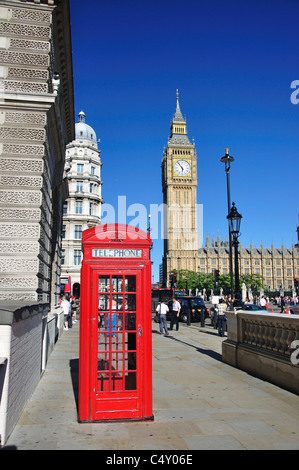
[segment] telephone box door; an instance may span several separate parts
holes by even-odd
[[[93,364],[92,383],[92,419],[96,421],[122,418],[139,419],[143,417],[142,402],[142,377],[143,363],[142,318],[141,297],[142,293],[141,284],[141,270],[93,269],[92,282],[93,325],[92,330],[92,360]]]

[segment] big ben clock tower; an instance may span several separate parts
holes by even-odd
[[[190,142],[187,133],[186,120],[184,119],[180,109],[178,92],[177,90],[176,110],[171,124],[170,135],[162,160],[162,184],[164,211],[164,245],[163,268],[163,284],[166,285],[169,278],[169,274],[173,269],[180,270],[185,269],[197,271],[197,265],[199,242],[197,226],[197,157],[195,149],[195,145]]]

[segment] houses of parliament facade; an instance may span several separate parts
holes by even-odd
[[[180,110],[179,97],[177,92],[176,110],[171,124],[170,133],[167,146],[164,151],[162,162],[162,187],[164,207],[172,208],[164,214],[164,249],[163,260],[160,271],[160,283],[165,286],[169,284],[169,274],[174,270],[188,270],[200,273],[211,273],[218,269],[220,274],[229,274],[229,245],[228,240],[222,242],[219,234],[217,239],[207,236],[205,246],[199,247],[196,212],[197,204],[197,158],[195,144],[190,142],[187,132],[186,121]],[[239,244],[239,267],[241,275],[254,274],[261,275],[265,286],[270,290],[290,289],[294,288],[294,279],[299,277],[299,230],[297,225],[298,243],[288,247],[274,247],[273,242],[271,247],[266,247],[262,244],[258,247],[253,246],[243,247],[242,243]]]

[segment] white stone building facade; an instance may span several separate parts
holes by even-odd
[[[63,212],[62,245],[62,276],[71,276],[72,294],[78,298],[80,295],[80,273],[82,257],[81,241],[83,231],[93,226],[101,224],[102,187],[101,174],[102,163],[100,156],[101,151],[98,148],[98,141],[94,129],[85,122],[86,116],[82,110],[78,116],[78,121],[75,125],[75,140],[67,145],[66,154],[66,168],[69,191],[69,198],[65,201]]]

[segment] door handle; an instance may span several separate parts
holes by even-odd
[[[142,336],[142,328],[139,328],[138,331],[138,335],[141,336]]]

